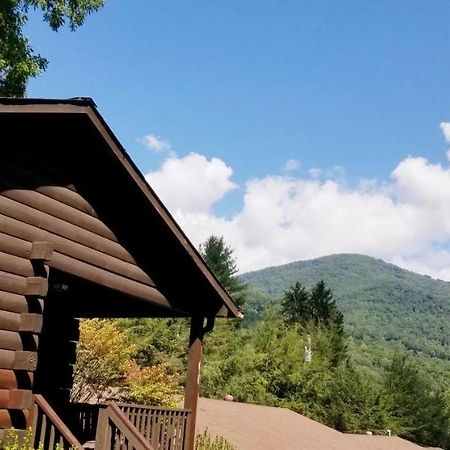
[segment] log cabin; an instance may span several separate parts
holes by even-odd
[[[237,307],[154,192],[99,113],[91,98],[60,100],[2,98],[0,102],[0,430],[33,428],[35,443],[41,442],[45,449],[53,449],[57,443],[63,447],[83,448],[81,442],[94,439],[96,450],[113,448],[193,450],[203,335],[213,328],[215,317],[234,318],[242,316]],[[111,318],[115,317],[190,317],[191,323],[185,391],[184,409],[176,410],[119,404],[101,405],[73,405],[69,401],[80,318]]]

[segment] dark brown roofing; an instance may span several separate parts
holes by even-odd
[[[174,306],[181,315],[202,314],[223,317],[241,317],[240,311],[160,200],[99,113],[92,99],[80,97],[66,100],[0,98],[0,120],[2,152],[7,152],[11,145],[19,146],[35,158],[49,148],[54,150],[44,157],[56,163],[55,172],[60,176],[69,167],[82,173],[85,179],[79,189],[81,193],[93,200],[120,241],[137,262],[139,266],[155,283],[156,287]],[[48,162],[44,160],[39,162],[43,168]]]
[[[197,422],[197,432],[202,432],[206,429],[213,435],[219,435],[223,436],[236,446],[237,450],[361,450],[411,450],[424,448],[405,440],[397,437],[344,434],[310,419],[284,408],[269,407],[228,401],[200,398],[198,403]]]

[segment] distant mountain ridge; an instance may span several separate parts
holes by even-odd
[[[282,296],[284,291],[297,281],[309,287],[322,280],[331,288],[338,306],[344,314],[346,329],[349,335],[358,340],[394,343],[401,344],[405,349],[434,358],[450,361],[450,283],[438,280],[406,270],[392,264],[368,256],[355,254],[337,254],[306,261],[299,261],[243,274],[239,277],[254,289],[270,297],[270,302],[277,303]]]

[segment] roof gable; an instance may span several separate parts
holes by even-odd
[[[33,180],[28,179],[26,189],[32,189],[36,197],[49,187],[65,189],[60,195],[72,196],[84,210],[73,220],[85,223],[74,225],[88,230],[93,226],[105,235],[98,239],[105,239],[104,245],[109,245],[122,270],[130,271],[128,277],[155,289],[155,296],[161,303],[168,302],[169,306],[183,315],[199,314],[232,317],[240,316],[239,310],[162,203],[105,122],[90,99],[56,100],[4,99],[0,101],[0,125],[3,130],[1,158],[11,166],[17,166],[34,173]],[[64,208],[57,198],[50,208]],[[115,239],[119,245],[109,243]],[[77,228],[71,231],[76,234]]]

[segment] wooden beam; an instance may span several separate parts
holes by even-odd
[[[48,261],[51,259],[53,252],[53,243],[46,241],[36,241],[32,243],[30,255],[30,260],[44,261]]]
[[[0,349],[10,350],[29,351],[37,351],[39,338],[37,334],[34,334],[30,332],[21,332],[6,330],[0,330]]]
[[[53,259],[49,262],[49,266],[72,274],[93,282],[123,293],[129,295],[146,300],[155,305],[171,308],[171,306],[167,299],[155,288],[151,286],[143,284],[80,261],[74,259],[54,251]]]
[[[9,389],[0,389],[0,409],[27,409],[31,406],[33,394],[32,394],[31,390]]]
[[[21,370],[30,371],[35,371],[37,364],[37,353],[28,351],[13,351],[0,349],[0,368],[5,369]]]
[[[25,429],[27,426],[28,418],[29,414],[29,410],[16,410],[0,409],[0,429],[8,429],[12,427],[19,429]]]
[[[21,295],[13,293],[0,290],[0,309],[3,310],[20,313],[30,313],[28,312],[42,313],[43,309],[43,300],[35,298],[28,298],[23,294]]]
[[[106,238],[117,242],[118,240],[114,234],[102,221],[95,217],[72,206],[33,190],[21,189],[12,189],[10,188],[1,192],[2,195],[22,204],[66,221]],[[2,178],[0,178],[0,184],[4,184]],[[7,184],[13,185],[13,181]]]
[[[38,228],[46,231],[53,235],[63,236],[66,238],[128,262],[134,262],[134,260],[128,252],[117,242],[110,240],[99,235],[46,213],[40,211],[7,198],[0,196],[0,210],[3,215],[21,222]],[[34,238],[26,240],[34,241],[39,240],[53,242],[53,240],[48,238],[38,239]],[[3,229],[3,223],[1,223],[0,229]]]
[[[31,389],[33,384],[34,373],[32,372],[20,371],[16,370],[0,369],[0,389]]]
[[[0,330],[6,330],[19,332],[22,331],[38,333],[42,330],[42,314],[26,313],[17,313],[8,311],[0,310]]]
[[[54,246],[54,250],[78,260],[90,263],[95,266],[101,267],[117,274],[122,275],[151,286],[155,285],[154,281],[134,262],[125,261],[108,253],[108,249],[100,247],[100,250],[72,241],[70,234],[65,237],[54,234],[12,218],[0,214],[0,250],[5,250],[11,247],[11,243],[7,240],[9,235],[14,242],[14,254],[18,256],[25,257],[31,253],[31,249],[30,242],[37,241],[47,241],[52,242]],[[128,255],[125,249],[121,250]],[[130,255],[128,259],[132,259]]]
[[[26,295],[26,289],[27,285],[26,278],[24,277],[17,278],[0,272],[0,291],[2,291],[15,294]]]
[[[44,178],[20,165],[9,162],[2,162],[2,166],[5,170],[6,173],[14,173],[14,177],[20,181],[21,183],[29,185],[30,183],[34,185],[34,190],[50,198],[72,207],[77,210],[97,218],[97,215],[93,207],[79,194],[70,186],[58,186],[54,184],[54,181]]]
[[[203,346],[203,338],[205,333],[204,324],[204,317],[194,316],[191,319],[189,342],[188,362],[185,387],[184,408],[192,410],[191,411],[190,429],[186,432],[188,433],[187,440],[188,441],[187,450],[193,450],[195,445],[195,433],[197,408],[200,386],[200,370]]]
[[[6,253],[0,252],[0,271],[7,272],[13,274],[20,275],[26,277],[34,276],[34,271],[33,266],[30,260],[19,257]]]
[[[48,289],[48,279],[41,277],[26,277],[26,288],[24,294],[26,295],[30,295],[44,297],[47,295]]]

